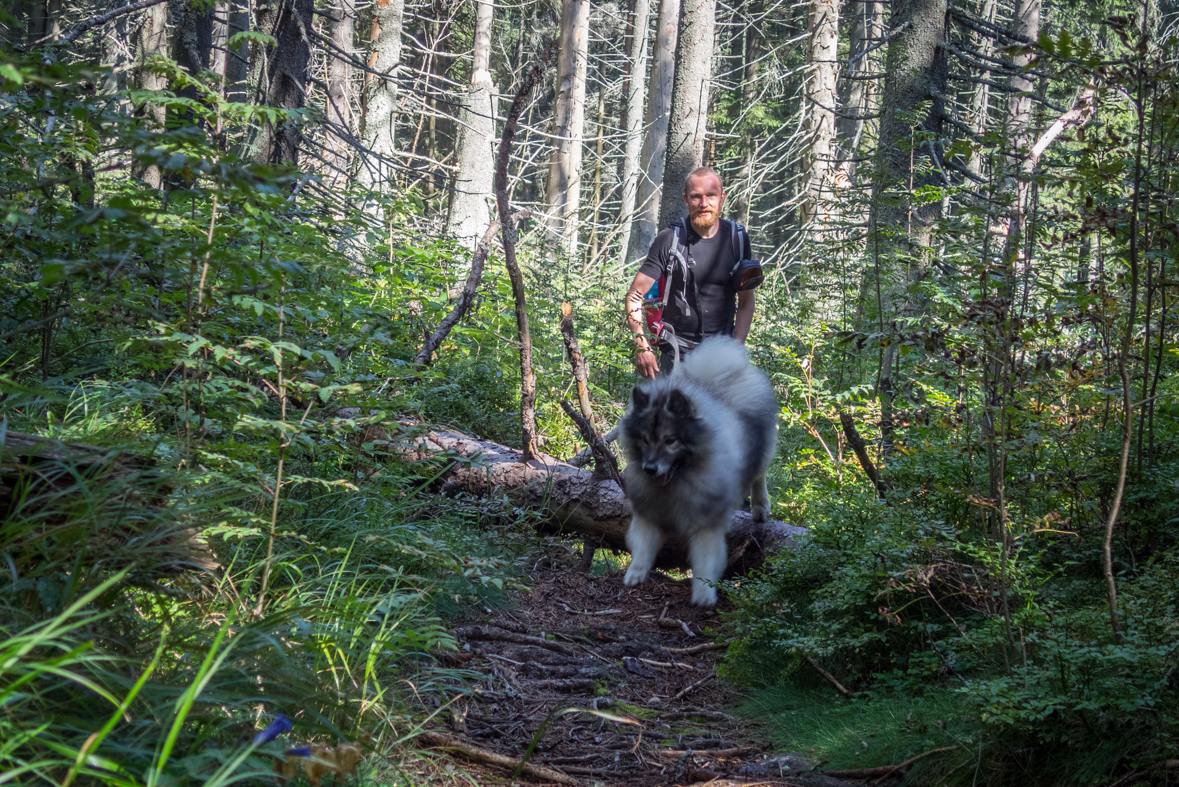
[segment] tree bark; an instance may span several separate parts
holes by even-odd
[[[924,278],[928,267],[931,224],[940,211],[941,200],[915,206],[911,196],[923,186],[942,185],[939,159],[930,160],[936,143],[922,140],[940,138],[948,76],[946,53],[941,44],[945,40],[947,20],[947,0],[895,0],[892,11],[892,36],[888,45],[877,156],[877,171],[871,203],[870,240],[875,257],[875,287],[880,294],[881,322],[891,321],[901,312],[913,311],[917,305],[906,297],[909,286]],[[890,343],[882,355],[877,384],[881,402],[882,430],[886,453],[891,448],[892,378],[897,342]],[[910,120],[927,101],[930,106],[915,128]],[[893,273],[908,269],[908,274],[895,283],[889,279]]]
[[[211,60],[214,21],[213,6],[203,5],[195,5],[187,0],[170,0],[169,5],[170,26],[173,32],[172,39],[172,47],[173,59],[183,68],[194,75],[209,69]],[[180,89],[179,94],[195,99],[198,95],[195,89]]]
[[[494,135],[494,87],[490,71],[490,54],[494,4],[489,0],[476,0],[477,13],[472,76],[465,105],[460,118],[456,165],[457,170],[447,223],[447,231],[465,244],[471,243],[488,225],[491,219],[488,201],[493,195],[494,161],[493,153]]]
[[[534,508],[545,515],[539,527],[546,532],[575,533],[597,539],[603,548],[626,552],[625,535],[631,515],[624,493],[613,479],[597,477],[591,472],[538,453],[535,459],[525,460],[519,451],[454,432],[434,430],[395,445],[390,449],[413,461],[443,456],[471,458],[477,461],[452,464],[441,476],[442,494],[473,494],[506,493],[516,505]],[[730,554],[726,575],[745,572],[760,565],[767,553],[779,548],[798,547],[806,530],[776,520],[755,524],[748,512],[736,512],[726,540]],[[655,567],[685,569],[690,566],[686,543],[674,537],[663,546],[656,559]]]
[[[628,73],[624,83],[622,106],[623,121],[620,125],[624,129],[625,139],[621,171],[622,175],[622,191],[619,215],[620,237],[620,262],[625,265],[629,258],[629,249],[635,214],[640,174],[640,156],[643,140],[643,110],[646,98],[650,0],[635,0],[627,47],[626,65]]]
[[[684,0],[676,51],[676,65],[664,168],[664,185],[660,201],[658,227],[666,226],[683,213],[682,188],[689,174],[702,163],[707,130],[712,58],[715,35],[716,0]]]
[[[739,161],[736,169],[739,174],[739,182],[729,191],[734,192],[733,217],[739,223],[748,227],[750,220],[750,212],[754,197],[755,185],[753,175],[756,148],[755,123],[750,111],[755,105],[757,96],[756,87],[758,62],[761,52],[761,42],[760,25],[752,21],[746,28],[743,52],[742,101],[741,109],[746,113]],[[756,20],[763,14],[764,0],[750,0],[748,7],[750,17]]]
[[[250,67],[250,44],[243,42],[225,52],[225,97],[231,101],[244,101],[248,98]],[[252,17],[246,0],[228,0],[228,26],[227,33],[229,38],[240,32],[252,30]]]
[[[809,142],[805,195],[800,211],[800,222],[805,232],[809,227],[812,239],[821,239],[829,222],[832,177],[836,164],[836,142],[835,111],[837,96],[838,46],[839,9],[836,0],[812,0],[808,57],[809,65],[804,104],[804,132]]]
[[[970,129],[976,136],[981,137],[986,133],[990,114],[990,85],[980,81],[971,97],[970,112],[968,120]],[[983,56],[992,56],[994,49],[994,37],[974,32],[973,38],[975,46]],[[975,146],[972,150],[967,165],[971,172],[979,173],[982,169],[984,151],[981,146]],[[996,0],[983,0],[980,17],[989,23],[994,23],[997,6]],[[981,80],[991,80],[991,70],[984,69],[978,74]]]
[[[328,54],[330,58],[326,71],[326,112],[329,125],[326,142],[324,183],[331,190],[343,187],[347,182],[350,169],[352,148],[346,136],[354,133],[351,105],[351,91],[350,87],[352,67],[342,53],[352,54],[355,46],[355,25],[357,14],[355,0],[339,0],[333,9],[335,20],[331,22],[330,38],[334,51]]]
[[[865,116],[869,114],[875,101],[877,80],[865,78],[872,70],[872,59],[866,52],[882,32],[879,28],[880,0],[853,0],[849,5],[851,11],[845,16],[849,42],[849,64],[846,69],[844,93],[841,101],[842,113],[836,120],[836,129],[841,161],[846,163],[848,178],[854,177],[856,152],[860,149],[865,123]]]
[[[372,27],[372,41],[368,66],[380,75],[367,80],[362,140],[367,151],[357,175],[358,184],[382,196],[391,190],[394,176],[396,107],[398,89],[396,72],[401,60],[401,38],[404,14],[404,0],[375,0]],[[383,222],[383,210],[379,202],[370,199],[366,204],[366,211]]]
[[[168,43],[167,26],[168,7],[166,3],[153,6],[147,9],[141,24],[138,37],[137,67],[134,78],[139,89],[149,91],[161,91],[167,88],[167,80],[165,76],[154,72],[147,67],[148,62],[153,58],[166,56]],[[163,131],[166,119],[166,107],[148,104],[144,109],[144,120],[152,130]],[[163,183],[161,169],[154,164],[140,170],[140,176],[148,187],[157,190],[162,188]]]
[[[640,170],[632,231],[627,252],[628,261],[635,262],[645,257],[659,230],[660,197],[663,185],[668,126],[675,72],[675,61],[679,29],[680,0],[660,0],[654,47],[652,51],[647,103],[644,122],[645,133],[640,156]]]
[[[559,48],[552,151],[545,199],[549,231],[571,258],[576,255],[580,198],[582,150],[584,125],[590,1],[586,0],[562,0],[560,44]]]
[[[211,30],[211,47],[209,69],[223,79],[222,95],[224,95],[224,81],[227,77],[227,69],[229,57],[226,45],[231,32],[230,28],[231,0],[216,0],[212,7]]]
[[[263,47],[254,56],[261,56],[254,78],[266,106],[288,109],[300,109],[304,106],[308,83],[311,49],[308,32],[312,29],[313,0],[271,0],[275,5],[258,7],[257,30],[274,37],[276,45]],[[297,166],[301,131],[292,124],[267,122],[260,128],[253,144],[252,155],[257,162]]]

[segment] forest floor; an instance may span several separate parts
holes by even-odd
[[[455,629],[462,649],[450,664],[480,675],[473,692],[451,708],[446,724],[414,741],[455,757],[417,760],[417,774],[429,783],[502,784],[512,780],[509,769],[489,763],[491,754],[517,759],[524,755],[547,718],[551,718],[527,764],[551,770],[520,776],[519,783],[561,781],[568,784],[603,785],[796,785],[838,787],[844,782],[810,771],[813,765],[797,754],[773,754],[757,724],[731,714],[742,693],[716,673],[724,648],[724,625],[715,612],[690,606],[690,583],[657,572],[641,587],[625,587],[620,569],[597,577],[580,572],[574,562],[547,561],[528,580],[529,590],[515,592],[506,608],[474,607]],[[633,720],[633,724],[612,721],[589,710]]]

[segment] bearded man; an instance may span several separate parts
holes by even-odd
[[[751,327],[755,302],[753,290],[762,280],[760,265],[752,259],[749,237],[743,226],[720,217],[726,195],[719,175],[709,167],[699,167],[685,181],[683,198],[688,210],[687,220],[680,218],[658,234],[625,296],[626,316],[636,344],[636,369],[641,376],[652,379],[660,372],[669,374],[675,363],[706,337],[717,334],[730,335],[744,343]],[[647,333],[648,326],[661,353],[658,359]]]

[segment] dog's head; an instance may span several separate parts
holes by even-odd
[[[632,390],[632,409],[625,422],[628,462],[638,465],[647,476],[661,486],[667,485],[678,471],[686,465],[697,451],[702,432],[702,426],[693,403],[680,389],[672,387],[649,391],[639,385]]]

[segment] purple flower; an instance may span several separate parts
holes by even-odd
[[[280,735],[292,729],[293,724],[280,713],[274,719],[264,730],[255,735],[253,742],[254,745],[259,745],[273,741]]]

